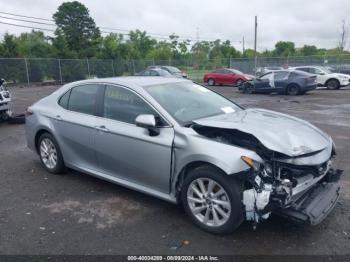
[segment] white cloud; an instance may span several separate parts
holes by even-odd
[[[148,0],[106,0],[102,1],[84,0],[82,2],[88,7],[92,16],[98,25],[124,29],[142,29],[152,33],[169,34],[174,32],[179,35],[196,37],[196,28],[199,27],[199,34],[201,38],[214,38],[229,39],[233,41],[240,41],[245,35],[246,47],[253,47],[254,25],[254,16],[258,14],[258,45],[259,49],[273,48],[276,41],[281,40],[294,41],[298,47],[307,44],[312,44],[322,47],[330,48],[335,46],[339,32],[341,20],[347,17],[350,6],[350,0],[322,0],[316,1],[294,0],[247,0],[243,1],[233,0],[178,0],[174,1]],[[62,1],[58,0],[43,1],[39,0],[26,1],[22,0],[0,0],[1,11],[46,18],[50,18]],[[7,31],[17,34],[27,30],[6,25],[0,24],[0,33],[3,34]],[[237,48],[241,48],[241,43],[235,42],[234,44]],[[0,18],[0,22],[5,20]]]

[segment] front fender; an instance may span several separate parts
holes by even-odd
[[[263,162],[259,155],[253,151],[232,145],[226,144],[200,135],[193,131],[189,131],[189,134],[178,133],[175,135],[174,146],[174,157],[173,161],[174,165],[172,179],[172,185],[171,192],[176,195],[176,185],[180,175],[184,168],[190,164],[196,162],[201,162],[210,164],[222,170],[228,175],[233,175],[249,169],[249,166],[241,160],[241,156],[247,156],[259,162]]]

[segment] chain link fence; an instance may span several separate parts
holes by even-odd
[[[174,66],[187,73],[188,77],[195,81],[202,81],[203,75],[207,72],[216,68],[229,67],[237,69],[245,73],[251,74],[255,74],[257,68],[266,67],[277,66],[285,68],[304,65],[314,65],[329,66],[336,72],[348,71],[350,74],[350,55],[344,55],[340,56],[319,56],[297,57],[258,57],[255,65],[255,59],[212,59],[198,60],[194,59],[164,60],[113,60],[91,59],[57,59],[35,58],[0,58],[0,77],[5,79],[9,85],[45,85],[62,84],[83,79],[133,75],[143,70],[148,66],[155,65],[167,65]]]

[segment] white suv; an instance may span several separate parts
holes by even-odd
[[[328,69],[324,67],[320,66],[298,66],[300,67],[295,67],[290,69],[298,70],[306,72],[317,75],[317,81],[319,85],[325,86],[329,89],[338,89],[343,86],[346,86],[350,84],[350,75],[343,74],[339,73],[334,73],[332,72]]]

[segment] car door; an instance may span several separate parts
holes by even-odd
[[[314,68],[310,68],[310,73],[313,74],[317,75],[317,80],[318,84],[322,85],[326,85],[325,84],[328,79],[328,76],[323,71],[316,67],[312,67]]]
[[[274,74],[274,87],[276,91],[279,91],[283,89],[288,85],[288,81],[290,72],[286,71],[276,71]]]
[[[233,72],[229,70],[225,69],[224,72],[225,78],[224,76],[225,80],[224,80],[226,85],[231,85],[235,84],[236,80],[237,82],[238,76],[238,75]]]
[[[111,176],[115,179],[120,179],[160,191],[164,193],[169,193],[169,186],[171,167],[172,146],[174,138],[174,130],[156,111],[152,106],[132,90],[122,87],[114,85],[106,85],[103,97],[101,112],[101,116],[98,120],[95,133],[96,149],[99,166],[102,172]],[[159,135],[155,136],[151,136],[148,130],[135,125],[135,118],[141,114],[154,114],[158,120],[159,130]]]
[[[65,163],[69,166],[75,166],[79,168],[95,170],[97,167],[97,163],[95,153],[95,144],[94,137],[96,121],[96,107],[97,95],[101,86],[98,84],[84,84],[73,87],[62,96],[58,102],[60,106],[57,112],[55,112],[53,123],[54,126],[55,136],[61,148]]]
[[[264,75],[259,78],[257,78],[254,82],[254,87],[257,92],[268,92],[273,88],[270,84],[270,79],[272,76],[272,72],[270,72]]]

